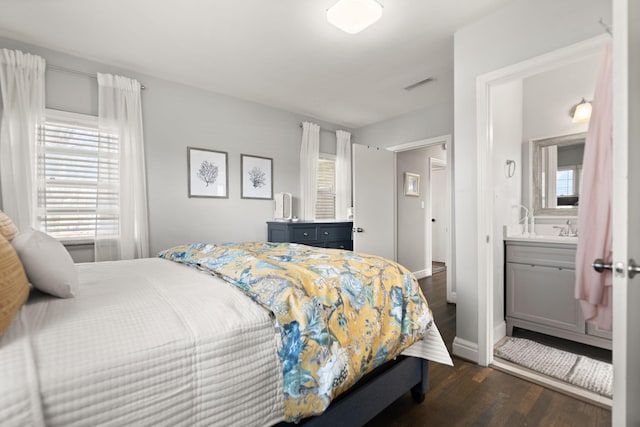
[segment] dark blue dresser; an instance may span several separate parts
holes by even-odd
[[[268,221],[268,242],[282,242],[299,243],[319,247],[353,250],[352,228],[353,226],[353,221],[338,222],[334,221],[328,222],[312,221],[286,222],[272,221]]]

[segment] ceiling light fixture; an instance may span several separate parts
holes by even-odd
[[[327,18],[328,22],[349,34],[355,34],[362,31],[380,19],[382,15],[382,5],[374,0],[340,0],[327,10]]]
[[[572,118],[572,123],[587,123],[590,119],[592,111],[592,106],[590,102],[582,98],[581,102],[574,106],[571,110],[570,114]]]

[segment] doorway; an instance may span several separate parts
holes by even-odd
[[[559,383],[494,359],[494,345],[505,336],[504,321],[505,248],[503,238],[504,226],[518,223],[520,204],[532,206],[531,176],[531,157],[529,149],[528,165],[522,159],[519,142],[527,139],[525,129],[532,130],[531,124],[516,122],[525,116],[520,110],[524,106],[522,85],[525,79],[576,63],[600,52],[607,37],[598,37],[479,77],[477,84],[478,110],[478,128],[486,131],[479,131],[478,179],[479,187],[486,196],[478,198],[478,232],[479,252],[485,255],[479,260],[478,279],[478,310],[479,320],[478,362],[482,365],[490,365],[523,376],[531,380],[544,383],[587,398],[592,397]],[[514,171],[516,175],[504,172],[502,167],[508,163],[508,159],[520,160],[524,167]],[[538,228],[548,226],[550,231],[558,218],[543,218],[542,223],[535,221]],[[517,301],[513,291],[508,302]],[[518,213],[510,222],[509,216],[513,216],[514,207]],[[610,400],[597,400],[604,404],[610,404]],[[515,140],[517,145],[503,143]],[[526,111],[541,111],[539,107]],[[517,184],[512,189],[508,183]],[[522,149],[522,153],[527,154],[527,149]],[[593,399],[601,399],[597,394]],[[549,128],[549,119],[545,125]],[[522,187],[517,181],[523,181]]]
[[[433,274],[432,258],[433,248],[432,218],[438,220],[432,211],[433,201],[431,179],[431,158],[435,160],[434,166],[441,169],[440,174],[437,178],[445,181],[446,193],[438,192],[435,198],[438,204],[436,211],[446,229],[446,233],[440,233],[436,250],[440,251],[438,257],[443,259],[447,267],[446,284],[447,303],[455,303],[456,299],[455,281],[452,255],[454,232],[451,228],[453,211],[452,184],[452,158],[451,135],[442,136],[388,147],[389,150],[397,153],[397,174],[398,178],[396,207],[398,261],[403,264],[419,278],[428,277]],[[418,175],[420,181],[418,191],[405,192],[404,183],[406,172],[413,176]]]

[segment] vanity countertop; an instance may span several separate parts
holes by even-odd
[[[551,234],[552,227],[547,230],[547,227],[543,226],[537,227],[538,233],[525,235],[522,232],[522,226],[505,226],[504,229],[503,240],[506,242],[510,241],[519,242],[541,243],[558,244],[564,244],[576,247],[579,238],[575,236],[562,236]]]
[[[526,242],[537,243],[567,244],[568,245],[576,246],[578,241],[578,237],[571,237],[548,235],[534,235],[524,236],[522,234],[518,235],[504,236],[504,241]]]

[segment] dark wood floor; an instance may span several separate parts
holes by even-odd
[[[368,423],[367,427],[410,426],[414,427],[465,426],[532,426],[581,426],[611,426],[610,411],[594,406],[490,368],[484,368],[454,357],[454,368],[434,363],[430,363],[430,389],[423,404],[414,404],[409,392]],[[455,306],[446,303],[445,272],[419,282],[429,302],[437,324],[450,351],[455,333]]]

